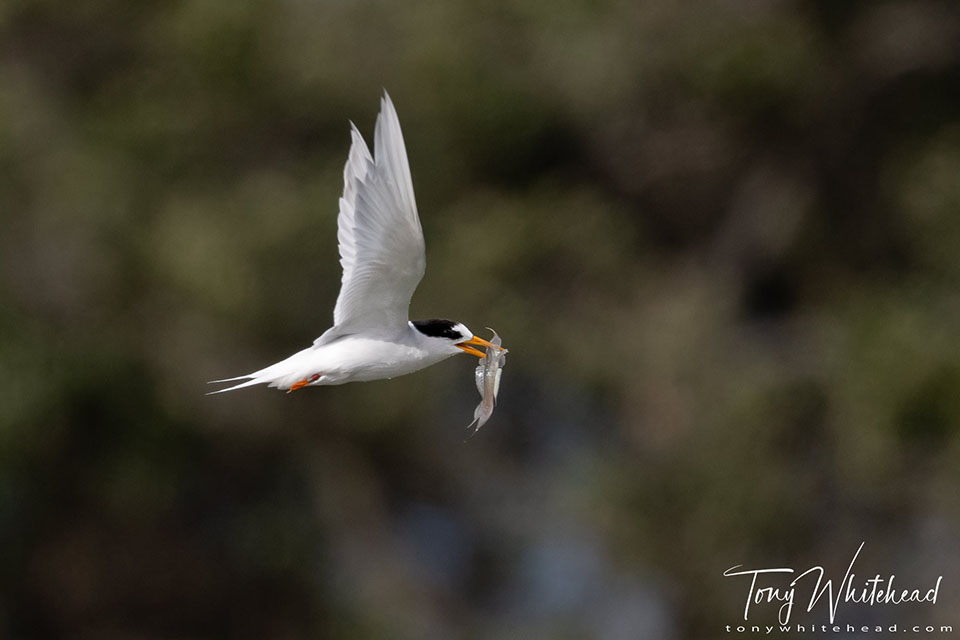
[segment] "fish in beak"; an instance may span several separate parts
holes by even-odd
[[[495,348],[502,351],[503,348],[492,344],[488,341],[476,336],[475,336],[469,340],[456,344],[455,346],[470,354],[474,355],[479,358],[485,358],[486,354],[470,345],[482,346],[489,348]]]

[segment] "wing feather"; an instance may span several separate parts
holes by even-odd
[[[358,129],[351,123],[352,144],[344,171],[344,193],[339,202],[338,237],[340,260],[343,270],[341,288],[334,311],[334,326],[327,335],[348,333],[368,328],[401,326],[407,324],[410,299],[425,271],[424,241],[416,206],[411,177],[398,117],[389,97],[385,92],[375,129],[373,158]]]

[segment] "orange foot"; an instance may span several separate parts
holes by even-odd
[[[306,386],[314,382],[320,378],[320,374],[314,374],[307,379],[306,379],[295,382],[290,388],[287,393],[293,392]]]

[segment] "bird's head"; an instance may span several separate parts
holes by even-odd
[[[451,346],[481,358],[487,355],[475,347],[477,346],[492,347],[491,342],[475,336],[464,324],[448,320],[436,319],[412,321],[412,325],[418,332],[427,337],[448,342]]]

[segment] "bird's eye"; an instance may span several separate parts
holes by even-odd
[[[309,377],[308,382],[312,383],[316,381],[320,378],[320,374],[313,374],[313,375]]]

